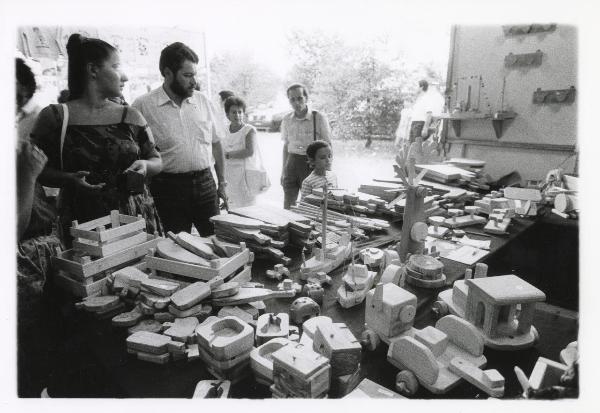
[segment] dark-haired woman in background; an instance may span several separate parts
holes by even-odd
[[[32,133],[32,140],[47,154],[48,162],[39,179],[44,185],[63,188],[59,207],[64,241],[69,246],[68,228],[72,220],[77,220],[81,223],[107,215],[114,208],[127,215],[141,214],[146,220],[148,233],[162,232],[154,204],[146,185],[133,191],[127,184],[125,172],[132,171],[147,177],[160,173],[162,162],[145,119],[136,109],[111,102],[111,98],[119,97],[127,78],[120,68],[119,54],[114,47],[104,41],[72,34],[67,42],[69,100],[66,104],[68,112],[68,124],[62,144],[61,133],[64,116],[63,105],[50,105],[42,110]]]

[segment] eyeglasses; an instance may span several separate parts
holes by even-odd
[[[300,96],[298,97],[290,97],[287,99],[291,102],[300,102],[306,99],[305,96]]]

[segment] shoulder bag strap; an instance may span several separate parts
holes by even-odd
[[[317,120],[316,115],[317,115],[317,111],[312,111],[313,119],[313,141],[316,141],[316,124]]]
[[[122,118],[120,122],[120,123],[124,123],[125,120],[127,115],[128,107],[126,106],[124,106]]]
[[[65,104],[61,104],[61,105],[63,109],[63,116],[61,132],[60,143],[60,162],[61,170],[63,170],[64,169],[63,164],[63,148],[65,139],[66,131],[68,125],[69,115],[68,106]]]

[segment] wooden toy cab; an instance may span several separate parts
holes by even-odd
[[[463,318],[473,324],[483,335],[487,346],[500,350],[515,350],[530,347],[538,340],[538,332],[532,324],[536,302],[541,302],[545,300],[545,294],[541,291],[513,274],[500,276],[479,278],[456,281],[452,289],[441,292],[435,305],[440,310],[440,316],[448,312]]]

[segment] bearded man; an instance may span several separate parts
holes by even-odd
[[[224,160],[221,139],[224,135],[224,130],[215,111],[208,98],[202,93],[195,90],[197,85],[196,79],[198,56],[192,49],[180,42],[176,42],[163,49],[160,56],[159,67],[164,80],[161,86],[136,99],[132,106],[140,111],[148,122],[163,160],[163,171],[152,178],[150,190],[165,230],[177,233],[181,231],[191,232],[192,223],[203,237],[215,232],[209,218],[219,214],[219,197],[227,201],[225,188],[227,184],[224,178]],[[215,185],[211,170],[212,160],[219,185]]]

